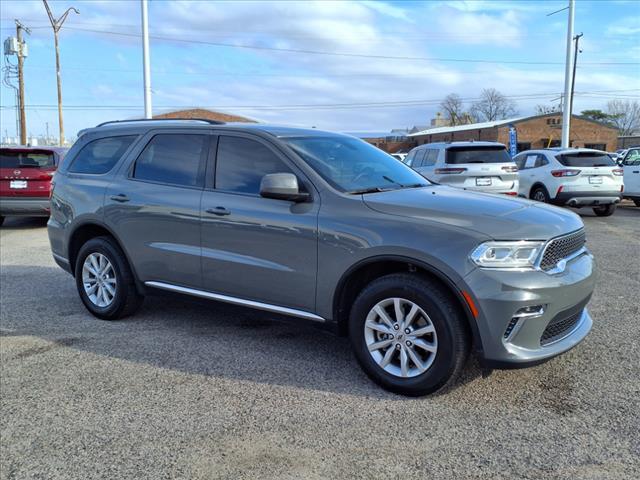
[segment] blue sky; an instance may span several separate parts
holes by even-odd
[[[563,86],[567,12],[545,16],[566,6],[566,0],[528,1],[431,1],[275,2],[225,1],[221,2],[150,0],[151,65],[154,113],[190,107],[211,108],[267,121],[337,130],[386,130],[428,123],[438,109],[437,102],[452,91],[469,100],[476,98],[482,89],[492,87],[517,100],[519,114],[531,114],[537,104],[551,105]],[[49,2],[58,16],[70,5],[80,9],[80,15],[71,14],[60,35],[65,123],[68,137],[103,120],[139,117],[143,111],[139,1],[64,1]],[[584,33],[581,43],[574,109],[604,108],[610,98],[637,99],[640,94],[640,2],[617,0],[600,1],[576,0],[576,32]],[[54,39],[41,1],[0,1],[2,39],[15,34],[14,17],[32,28],[25,71],[28,131],[35,135],[44,133],[48,121],[51,135],[57,133]],[[15,135],[14,91],[3,85],[1,96],[2,134]],[[319,55],[308,51],[355,54],[360,56]],[[308,53],[268,50],[275,49],[304,50]]]

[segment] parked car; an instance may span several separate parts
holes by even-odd
[[[425,395],[451,383],[461,370],[471,350],[481,359],[484,368],[529,366],[541,363],[576,346],[588,333],[593,323],[586,307],[595,285],[595,264],[585,245],[584,223],[572,212],[518,198],[483,194],[432,184],[407,166],[360,139],[328,132],[254,124],[214,124],[204,121],[153,120],[110,123],[83,132],[56,175],[48,232],[54,260],[73,276],[82,302],[95,317],[114,321],[135,312],[146,293],[158,289],[230,303],[313,321],[339,334],[348,334],[358,362],[369,376],[382,387],[406,395]]]
[[[623,197],[632,200],[636,206],[640,207],[640,147],[633,147],[626,152],[624,158],[622,158],[622,166],[624,173],[624,188]]]
[[[36,216],[49,217],[49,201],[52,177],[66,152],[67,148],[49,147],[1,147],[0,152],[0,226],[6,216]]]
[[[606,152],[582,148],[552,148],[548,149],[531,150],[520,153],[514,158],[520,170],[520,195],[539,201],[551,203],[559,206],[580,207],[591,206],[597,216],[609,216],[613,214],[622,197],[623,188],[623,171]]]
[[[410,151],[405,162],[430,181],[454,187],[491,193],[501,193],[516,196],[519,188],[518,177],[518,170],[503,144],[492,142],[453,142],[451,143],[434,143],[421,145]]]

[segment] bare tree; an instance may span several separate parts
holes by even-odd
[[[461,97],[457,94],[453,93],[448,95],[447,95],[440,105],[440,109],[444,112],[445,117],[451,126],[460,125],[464,123],[464,118],[463,103]]]
[[[470,113],[480,121],[490,121],[506,119],[517,114],[516,103],[505,96],[494,88],[483,89],[480,95],[480,99],[472,104]]]
[[[640,103],[637,101],[632,101],[612,100],[607,103],[607,112],[610,118],[610,122],[617,128],[621,136],[626,136],[631,135],[640,129]]]
[[[561,104],[552,105],[548,105],[538,104],[540,105],[536,105],[535,110],[538,115],[542,115],[554,113],[561,113],[562,109]]]

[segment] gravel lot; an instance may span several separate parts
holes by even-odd
[[[71,277],[56,266],[50,255],[44,220],[8,219],[0,230],[1,473],[0,478],[153,478],[387,478],[528,478],[570,478],[601,479],[640,478],[640,209],[625,204],[610,218],[598,218],[583,210],[590,246],[602,271],[590,309],[596,325],[586,341],[566,355],[538,367],[519,371],[497,371],[484,380],[472,364],[463,380],[453,391],[430,398],[408,399],[381,391],[363,375],[351,354],[347,341],[309,327],[280,322],[261,313],[228,306],[159,296],[149,298],[137,316],[120,322],[103,322],[90,317],[79,300]]]

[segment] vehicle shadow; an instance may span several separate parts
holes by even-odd
[[[225,304],[169,295],[154,295],[147,297],[142,308],[135,316],[119,321],[100,321],[87,312],[79,299],[72,279],[60,270],[52,267],[2,266],[0,332],[2,336],[34,336],[47,340],[54,348],[65,347],[113,358],[205,376],[263,383],[401,401],[409,399],[384,391],[368,379],[356,363],[347,338],[339,337],[306,323],[297,323],[296,319],[286,321],[271,314]],[[443,393],[456,389],[480,376],[478,364],[472,361],[462,377]],[[31,299],[27,286],[38,277],[38,295]],[[21,353],[21,359],[37,354],[44,354],[50,349],[38,349],[34,352]]]
[[[1,230],[24,230],[29,229],[46,227],[48,221],[48,217],[5,217],[3,224],[0,227]]]

